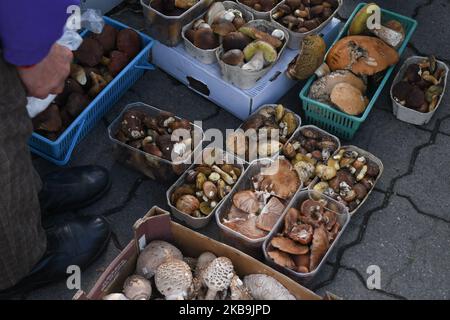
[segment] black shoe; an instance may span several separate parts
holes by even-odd
[[[67,267],[71,265],[77,265],[82,271],[95,261],[106,248],[111,234],[109,223],[102,217],[81,216],[76,219],[54,226],[47,230],[47,251],[30,273],[16,285],[0,292],[0,299],[7,299],[19,294],[23,294],[48,284],[54,282],[67,278],[71,274],[67,274]]]
[[[79,166],[81,167],[66,168],[46,175],[43,179],[43,186],[39,196],[42,214],[44,215],[70,211],[85,207],[100,199],[109,190],[111,183],[108,172],[105,168],[98,166]]]

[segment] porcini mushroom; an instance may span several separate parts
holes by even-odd
[[[208,291],[205,297],[205,300],[213,300],[216,296],[219,291],[227,290],[231,283],[231,280],[234,275],[234,267],[231,260],[226,257],[220,257],[215,259],[210,263],[206,269],[203,274],[203,280],[205,284],[208,288]]]
[[[279,39],[269,34],[254,27],[246,26],[244,26],[239,29],[239,33],[240,32],[255,40],[261,40],[269,44],[276,49],[280,48],[283,44],[283,42]]]
[[[91,38],[85,38],[79,48],[74,52],[74,56],[77,61],[83,65],[90,66],[88,67],[93,67],[97,65],[101,62],[104,52],[103,48],[100,43],[100,42],[95,39]]]
[[[296,300],[294,296],[279,282],[274,278],[270,276],[263,274],[251,274],[244,277],[244,285],[250,290],[250,294],[257,300]]]
[[[244,54],[241,50],[237,49],[233,49],[224,53],[222,57],[222,61],[227,64],[230,65],[235,66],[239,66],[243,65],[244,61]]]
[[[171,244],[165,241],[155,240],[150,242],[140,254],[137,260],[136,269],[136,274],[143,276],[148,279],[154,276],[155,272],[159,265],[166,261],[170,259],[178,259],[182,260],[183,256],[180,250]]]
[[[254,71],[258,71],[263,69],[265,64],[271,64],[276,60],[278,55],[275,49],[271,45],[266,42],[262,41],[256,41],[251,43],[244,48],[244,52],[245,60],[248,62],[242,66],[242,70]]]
[[[204,50],[208,50],[217,48],[219,46],[219,42],[217,37],[214,33],[212,29],[203,28],[195,31],[194,39],[194,43],[193,43],[196,47]]]
[[[62,120],[60,114],[59,107],[55,104],[50,104],[48,108],[39,113],[37,116],[32,119],[34,129],[39,131],[54,132],[58,132],[62,127]]]
[[[176,259],[172,259],[163,263],[156,269],[155,278],[155,285],[159,292],[164,295],[166,300],[183,300],[187,297],[192,285],[193,279],[189,265],[184,261]]]
[[[63,110],[67,112],[72,118],[75,118],[89,105],[90,101],[89,97],[84,94],[76,92],[72,92],[69,96],[65,105],[62,109]]]
[[[140,51],[141,47],[141,40],[139,35],[135,30],[129,29],[123,29],[118,32],[116,40],[117,49],[127,54],[130,59],[134,58]]]
[[[114,77],[115,76],[126,67],[129,61],[129,58],[127,54],[116,50],[111,52],[109,62],[107,66],[110,74]]]
[[[116,46],[116,39],[118,31],[117,29],[110,25],[106,24],[100,34],[92,34],[92,37],[98,41],[102,47],[104,51],[105,55],[106,54],[112,51]]]
[[[123,288],[123,292],[126,297],[131,300],[149,300],[151,296],[152,292],[152,287],[150,281],[143,277],[139,275],[132,275],[125,280]]]
[[[237,49],[242,50],[252,41],[251,38],[240,32],[230,32],[222,38],[222,44],[224,51],[224,52],[228,52],[230,50]]]

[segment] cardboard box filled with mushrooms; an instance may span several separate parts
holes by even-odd
[[[169,212],[154,206],[143,218],[138,220],[134,226],[134,238],[126,247],[111,263],[97,281],[88,294],[80,290],[73,298],[77,300],[153,300],[157,299],[176,300],[252,300],[318,300],[320,297],[294,281],[259,261],[233,248],[191,230],[171,221]]]

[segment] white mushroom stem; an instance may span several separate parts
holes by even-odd
[[[217,290],[212,289],[208,289],[207,293],[205,297],[205,300],[215,300],[215,298],[217,294]]]
[[[391,46],[395,48],[399,46],[403,41],[404,37],[401,33],[394,30],[386,27],[384,26],[380,26],[380,27],[376,29],[372,29],[371,32],[378,37]]]
[[[258,71],[263,69],[265,60],[264,59],[264,55],[262,51],[257,51],[251,59],[251,60],[242,66],[243,71],[244,70],[251,71]]]

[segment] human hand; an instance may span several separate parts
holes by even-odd
[[[27,91],[27,95],[30,96],[42,99],[46,98],[50,94],[58,94],[62,92],[64,88],[64,83],[70,72],[70,65],[73,59],[73,53],[65,47],[55,43],[52,47],[48,55],[39,63],[31,67],[23,68],[18,67],[18,73]]]

